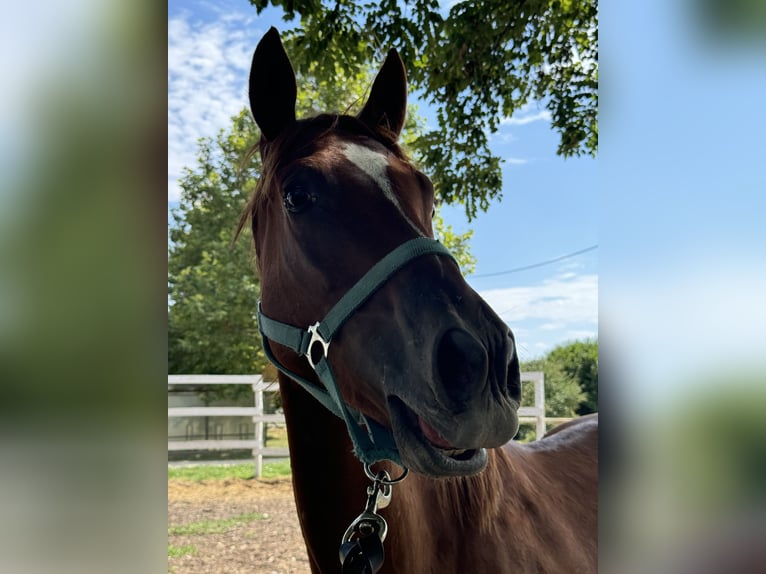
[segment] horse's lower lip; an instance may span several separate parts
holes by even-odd
[[[436,435],[432,433],[430,439],[422,429],[423,420],[398,397],[389,396],[389,406],[394,433],[403,463],[414,471],[433,476],[464,476],[479,473],[487,464],[487,454],[485,449],[459,448],[452,445],[426,422],[426,428],[431,428]],[[438,444],[434,444],[431,439],[435,439]]]

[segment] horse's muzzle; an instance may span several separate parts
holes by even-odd
[[[486,448],[498,447],[510,441],[518,430],[518,409],[520,397],[520,376],[512,335],[507,331],[497,332],[493,345],[483,343],[464,329],[452,326],[438,338],[434,350],[433,378],[428,383],[431,393],[414,392],[412,385],[389,385],[388,408],[393,432],[404,464],[419,473],[434,476],[465,476],[481,472],[487,461]]]

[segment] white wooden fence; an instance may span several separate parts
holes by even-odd
[[[252,385],[254,397],[254,407],[222,407],[216,406],[168,407],[168,417],[227,416],[251,416],[254,424],[254,438],[250,439],[168,441],[168,451],[199,450],[252,449],[255,464],[255,476],[260,476],[262,471],[263,457],[289,457],[288,448],[264,447],[264,423],[284,424],[285,420],[283,414],[263,414],[263,392],[269,390],[277,390],[276,384],[263,382],[261,375],[168,375],[168,386],[181,385]],[[535,421],[536,438],[542,437],[546,431],[546,422],[563,422],[572,419],[566,418],[546,418],[545,414],[544,373],[538,371],[521,373],[521,382],[534,382],[534,406],[522,406],[519,410],[520,421]]]
[[[278,390],[277,384],[264,382],[261,375],[168,375],[168,386],[181,385],[247,385],[252,386],[254,397],[254,407],[228,407],[212,406],[190,407],[168,407],[168,417],[225,416],[251,416],[254,424],[254,438],[248,439],[168,441],[168,451],[191,450],[202,450],[251,449],[255,462],[255,475],[260,476],[262,471],[263,457],[289,457],[289,450],[285,447],[264,447],[264,423],[285,424],[283,414],[263,414],[263,392],[267,390]]]
[[[521,372],[521,382],[534,382],[534,406],[521,406],[518,412],[520,420],[535,420],[536,438],[542,437],[546,431],[544,380],[544,373],[540,371],[532,372]]]
[[[521,372],[521,382],[534,382],[534,406],[521,406],[518,412],[520,420],[526,422],[535,421],[536,439],[540,438],[546,433],[547,423],[560,424],[574,419],[571,417],[546,417],[545,410],[544,373],[539,371]]]

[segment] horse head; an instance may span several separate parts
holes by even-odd
[[[418,237],[433,237],[434,188],[428,178],[411,164],[396,143],[405,121],[407,85],[404,65],[395,50],[390,51],[371,88],[369,97],[359,115],[325,114],[305,119],[295,119],[296,77],[275,28],[260,41],[253,58],[249,87],[251,110],[262,133],[259,149],[264,167],[246,213],[251,219],[261,286],[261,304],[264,314],[281,322],[305,328],[317,323],[383,257],[404,243]],[[426,255],[407,262],[354,312],[333,337],[327,352],[344,402],[392,432],[404,466],[430,476],[470,475],[481,471],[487,463],[486,448],[502,446],[517,433],[520,392],[519,366],[512,331],[466,283],[452,258]],[[274,356],[292,371],[308,379],[317,380],[308,359],[281,345],[273,344]]]

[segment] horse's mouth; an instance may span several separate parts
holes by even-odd
[[[388,403],[394,436],[404,465],[416,472],[434,477],[465,476],[476,474],[484,469],[488,460],[486,448],[465,448],[453,445],[427,421],[412,410],[397,396],[389,396]]]

